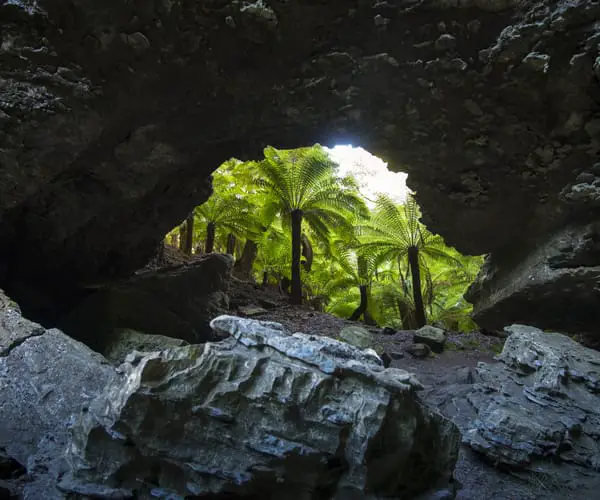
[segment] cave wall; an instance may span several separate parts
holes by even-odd
[[[166,231],[184,219],[190,209],[210,195],[209,173],[228,157],[256,158],[267,143],[287,148],[314,143],[354,142],[390,161],[391,167],[406,172],[424,212],[424,223],[466,254],[492,253],[490,279],[472,295],[489,311],[498,276],[506,276],[563,228],[595,219],[598,207],[597,186],[587,177],[589,189],[567,196],[598,159],[600,147],[600,57],[600,2],[593,0],[335,0],[202,0],[134,0],[0,0],[0,285],[24,304],[31,303],[46,311],[71,302],[79,285],[120,278],[145,263]],[[583,266],[594,269],[600,259]]]

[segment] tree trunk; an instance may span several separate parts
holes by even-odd
[[[374,318],[371,315],[367,309],[364,313],[364,320],[365,324],[369,326],[373,326],[378,327],[378,325]]]
[[[186,220],[185,229],[185,239],[183,251],[188,255],[192,255],[193,247],[194,222],[193,211]]]
[[[368,305],[367,286],[365,285],[359,285],[360,295],[360,302],[359,306],[355,310],[350,317],[349,320],[356,321],[362,316],[366,313]]]
[[[406,303],[399,299],[397,302],[403,329],[406,330],[410,330],[414,329],[414,325],[411,312]]]
[[[291,212],[292,238],[292,252],[291,275],[291,304],[302,305],[302,289],[300,265],[302,248],[302,220],[303,214],[301,210],[296,209]]]
[[[408,256],[412,279],[413,296],[415,308],[415,316],[418,329],[419,328],[426,325],[426,318],[421,287],[421,281],[419,263],[419,248],[414,246],[408,249]]]
[[[233,256],[235,252],[236,240],[236,236],[231,233],[229,233],[227,237],[227,246],[226,253],[231,255]]]
[[[205,249],[205,253],[212,253],[214,248],[215,235],[216,229],[216,224],[213,222],[209,222],[207,226],[207,231]]]
[[[183,252],[184,252],[185,247],[186,233],[186,224],[184,223],[180,225],[179,230],[179,250]]]
[[[252,276],[253,265],[258,253],[258,247],[255,241],[248,239],[246,241],[240,257],[235,263],[234,267],[234,271],[237,276],[246,279],[250,279]]]
[[[264,288],[268,285],[268,273],[267,271],[263,271],[263,275],[262,282],[261,286]]]
[[[165,256],[165,242],[164,240],[159,244],[158,253],[158,262],[162,264],[164,262]]]
[[[281,295],[290,295],[289,286],[290,288],[290,281],[287,277],[283,276],[279,281],[279,291]]]

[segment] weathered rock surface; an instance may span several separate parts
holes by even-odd
[[[598,329],[592,325],[600,325],[600,224],[595,223],[563,229],[541,245],[514,267],[498,265],[493,257],[489,259],[480,275],[467,294],[468,299],[475,303],[474,317],[480,326],[491,329],[501,329],[508,321],[529,324],[544,328],[589,333],[598,338]]]
[[[112,341],[110,336],[115,329],[127,328],[155,335],[166,335],[193,343],[209,340],[212,334],[209,324],[211,319],[227,310],[228,302],[227,296],[228,282],[233,261],[230,256],[219,254],[210,254],[188,264],[164,269],[145,271],[122,282],[108,285],[86,299],[59,324],[66,333],[85,342],[99,352],[105,352],[108,343]]]
[[[69,429],[75,418],[89,402],[99,394],[114,374],[114,370],[105,359],[82,344],[70,338],[58,330],[47,330],[21,317],[19,309],[0,292],[0,405],[2,409],[0,423],[0,447],[7,456],[23,465],[27,470],[27,480],[21,484],[23,499],[32,500],[64,498],[62,494],[54,487],[59,473],[65,470],[61,455],[70,439]]]
[[[253,305],[245,305],[247,306],[242,306],[238,308],[238,313],[244,316],[249,317],[259,316],[266,313],[267,311],[265,308]]]
[[[208,195],[207,176],[221,161],[232,156],[256,158],[266,143],[285,147],[352,140],[391,161],[392,168],[405,168],[423,210],[425,222],[463,252],[478,254],[492,252],[500,273],[489,275],[491,289],[496,288],[493,276],[508,272],[561,227],[592,220],[598,213],[597,181],[591,177],[599,152],[599,5],[597,0],[554,0],[390,1],[283,2],[272,0],[256,2],[155,2],[144,6],[130,2],[45,2],[10,1],[0,4],[0,145],[0,284],[40,316],[69,301],[78,285],[125,275],[145,264],[163,235]],[[552,300],[568,299],[563,287],[557,287]],[[582,281],[580,274],[567,277],[573,287]]]
[[[457,454],[459,437],[456,425],[421,404],[415,391],[420,385],[412,375],[400,369],[384,369],[377,356],[329,338],[289,333],[279,324],[222,315],[211,323],[214,328],[231,336],[223,342],[188,346],[130,359],[122,378],[116,379],[77,421],[69,457],[74,470],[62,480],[62,488],[105,499],[132,494],[165,497],[169,495],[247,494],[276,499],[356,498],[364,498],[361,492],[393,498],[412,498],[416,493],[448,483]]]
[[[431,352],[431,348],[427,344],[419,343],[414,343],[406,348],[406,352],[415,357],[419,358],[423,358],[428,357]]]
[[[373,348],[373,341],[372,336],[369,331],[362,327],[353,325],[345,327],[340,331],[339,338],[343,341],[351,345],[361,349]]]
[[[413,338],[414,342],[428,345],[434,352],[442,352],[446,341],[446,335],[443,329],[429,325],[425,325],[414,333]]]
[[[582,346],[565,335],[554,333],[545,333],[533,327],[514,325],[507,328],[510,335],[501,354],[497,358],[499,363],[481,363],[474,369],[467,368],[447,376],[455,378],[454,385],[428,387],[425,399],[457,423],[461,429],[464,443],[496,465],[507,467],[515,471],[523,470],[532,472],[552,491],[559,491],[564,487],[562,498],[571,498],[566,491],[579,488],[582,483],[597,490],[600,485],[600,443],[597,438],[600,425],[600,353]],[[582,491],[576,498],[588,498]]]
[[[135,351],[140,352],[154,352],[176,347],[180,347],[189,344],[185,340],[159,335],[151,335],[129,329],[118,329],[109,336],[109,343],[103,354],[109,360],[118,364],[122,363],[129,354]]]

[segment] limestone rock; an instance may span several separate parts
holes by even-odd
[[[414,333],[413,340],[416,343],[420,343],[428,345],[434,352],[442,352],[446,341],[446,335],[443,329],[429,325],[425,325]]]
[[[247,317],[251,317],[260,315],[266,313],[267,311],[265,308],[256,306],[248,305],[246,306],[241,306],[238,308],[238,312],[242,315]]]
[[[363,349],[369,348],[373,346],[373,341],[372,336],[370,332],[364,328],[359,326],[347,326],[340,331],[339,338],[345,342],[358,348]]]
[[[159,351],[175,347],[180,347],[188,344],[185,340],[169,337],[162,335],[151,335],[129,329],[118,329],[109,336],[108,344],[103,354],[109,360],[118,364],[122,363],[129,354],[134,351],[143,352],[148,352]]]
[[[385,327],[382,329],[382,333],[385,335],[392,335],[396,334],[397,330],[395,328],[389,327]]]
[[[378,358],[350,345],[329,338],[290,333],[277,323],[223,316],[212,321],[213,328],[231,335],[224,342],[187,346],[150,354],[124,366],[123,378],[116,379],[77,421],[68,455],[73,468],[60,485],[65,489],[103,499],[124,495],[198,496],[223,494],[292,499],[341,498],[364,493],[388,497],[409,497],[448,482],[456,459],[459,434],[453,423],[421,404],[415,391],[420,385],[408,372],[392,368],[384,369]]]
[[[23,499],[63,499],[63,495],[55,487],[57,476],[65,469],[60,456],[69,442],[69,429],[75,418],[104,388],[115,374],[111,366],[103,357],[56,329],[48,330],[23,318],[17,309],[0,299],[0,317],[2,354],[0,358],[0,406],[2,410],[2,418],[0,422],[0,447],[10,459],[22,463],[31,479],[21,484]]]
[[[507,317],[524,324],[534,323],[539,327],[551,329],[569,329],[574,332],[588,332],[597,339],[599,331],[592,326],[600,323],[600,291],[597,286],[600,279],[600,226],[596,223],[569,227],[558,232],[522,259],[519,265],[509,268],[498,266],[494,257],[488,258],[479,276],[466,295],[467,300],[474,303],[474,319],[480,327],[496,331],[502,328]]]
[[[600,422],[600,385],[597,368],[600,364],[600,353],[583,347],[566,336],[556,333],[545,333],[536,328],[514,325],[507,329],[511,334],[499,359],[503,363],[496,365],[481,365],[477,370],[481,381],[467,398],[477,410],[477,418],[463,436],[464,442],[493,461],[515,467],[526,467],[543,460],[573,463],[592,470],[600,470],[600,447],[595,436]]]
[[[424,358],[428,357],[431,352],[431,348],[426,344],[420,343],[416,343],[411,345],[406,348],[406,352],[407,352],[414,357],[419,358]]]
[[[60,325],[64,331],[88,344],[100,352],[104,352],[110,335],[115,329],[127,328],[155,335],[164,335],[167,331],[170,337],[182,339],[192,343],[205,341],[211,338],[210,319],[226,311],[228,283],[233,262],[230,256],[218,254],[210,254],[188,264],[156,270],[148,270],[121,282],[107,285],[86,299],[63,320]]]

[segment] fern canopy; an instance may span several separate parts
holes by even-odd
[[[484,258],[464,256],[446,244],[441,237],[430,232],[420,221],[421,212],[415,198],[409,195],[404,203],[398,203],[387,196],[379,195],[370,210],[353,177],[340,177],[338,166],[319,144],[309,147],[287,150],[266,147],[262,160],[244,162],[234,159],[227,160],[213,175],[213,196],[194,210],[194,236],[198,251],[229,251],[248,266],[248,273],[265,286],[279,286],[281,293],[287,293],[290,282],[292,301],[298,303],[305,299],[315,306],[345,317],[401,328],[413,329],[428,321],[443,324],[447,329],[466,330],[477,328],[471,318],[471,306],[462,296],[479,271]],[[174,229],[166,240],[175,243],[180,230]]]

